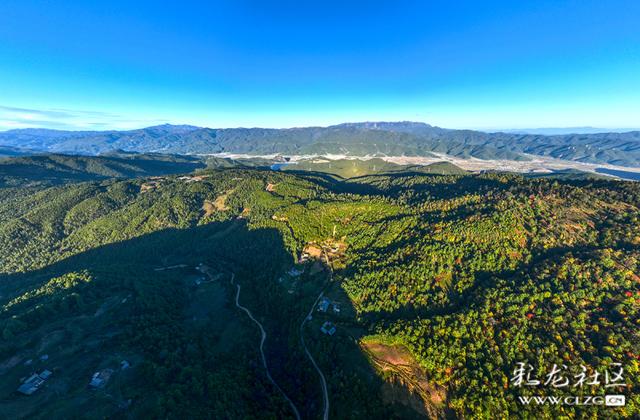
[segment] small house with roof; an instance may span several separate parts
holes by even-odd
[[[335,334],[336,330],[336,328],[334,324],[328,321],[326,321],[322,326],[321,328],[320,328],[323,333],[331,336]]]
[[[296,268],[297,267],[292,267],[287,273],[288,275],[292,277],[296,277],[300,276],[303,272],[304,271]]]
[[[44,370],[39,374],[34,374],[27,378],[20,386],[17,391],[25,395],[31,395],[37,391],[42,385],[52,374],[52,372],[48,370]]]
[[[104,387],[110,378],[113,373],[113,369],[105,369],[94,373],[90,382],[89,385],[94,388],[100,388]]]
[[[327,297],[322,297],[318,304],[318,306],[317,310],[320,312],[327,312],[330,306],[331,302]]]

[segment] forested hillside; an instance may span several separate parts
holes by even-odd
[[[115,154],[91,157],[52,154],[16,157],[0,159],[0,186],[14,186],[55,185],[73,182],[112,178],[129,178],[190,172],[207,166],[201,159],[193,157],[152,154]]]
[[[398,173],[402,172],[407,173],[413,172],[422,174],[429,173],[443,175],[457,175],[467,173],[462,169],[447,162],[440,162],[427,165],[400,165],[385,161],[379,158],[374,158],[365,160],[355,159],[341,159],[335,160],[323,158],[317,158],[315,159],[301,160],[291,164],[279,164],[280,170],[297,172],[301,171],[306,172],[316,172],[329,174],[344,179],[361,177],[361,176]]]
[[[640,277],[640,184],[619,181],[530,179],[511,174],[444,174],[395,171],[340,180],[321,173],[292,173],[244,168],[202,170],[188,176],[170,175],[124,179],[104,178],[22,188],[16,184],[0,185],[0,418],[63,418],[79,412],[91,418],[294,418],[290,404],[270,381],[261,362],[259,329],[233,302],[247,306],[266,330],[265,353],[273,378],[305,418],[320,418],[324,406],[319,377],[303,349],[301,335],[326,378],[332,418],[504,418],[515,417],[622,418],[640,415]],[[589,374],[623,364],[624,385],[614,389],[591,386],[576,388],[517,387],[510,380],[519,362],[532,364],[540,377],[556,363],[578,373],[582,364]],[[625,407],[522,405],[517,396],[547,394],[558,395],[625,394]],[[53,374],[35,394],[26,396],[15,393],[22,379],[45,368]],[[109,372],[109,381],[94,390],[88,385],[94,373]],[[332,335],[321,332],[327,322],[336,329]],[[322,311],[319,293],[331,303]]]
[[[13,147],[10,147],[0,146],[0,158],[20,156],[23,155],[28,154],[28,151],[21,149]]]

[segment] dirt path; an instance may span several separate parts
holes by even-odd
[[[311,308],[308,314],[303,321],[300,327],[300,332],[301,342],[304,350],[307,356],[318,373],[320,377],[323,394],[324,410],[323,419],[328,420],[329,416],[329,401],[328,394],[327,385],[325,377],[323,373],[319,367],[308,349],[304,340],[303,328],[307,320],[311,316],[316,305],[323,295],[322,291],[318,296]]]
[[[323,416],[323,420],[328,420],[329,416],[329,410],[330,406],[326,378],[308,349],[304,340],[303,328],[307,321],[311,316],[316,305],[323,295],[323,291],[321,291],[311,307],[309,312],[300,325],[300,335],[303,348],[306,354],[320,377],[321,385],[323,393],[324,411]],[[328,258],[325,253],[325,256],[330,275],[330,282],[332,279],[332,270]]]
[[[250,310],[240,304],[239,299],[241,290],[241,286],[237,284],[237,291],[235,299],[235,305],[246,313],[251,320],[259,327],[261,334],[261,339],[259,347],[263,365],[265,369],[267,378],[278,390],[288,402],[294,412],[296,419],[300,420],[300,415],[298,409],[292,401],[274,380],[270,373],[264,351],[264,342],[266,341],[267,335],[262,325],[258,320],[254,318]],[[231,284],[234,284],[234,274],[232,274],[231,280]],[[325,418],[327,418],[327,413],[325,413]]]

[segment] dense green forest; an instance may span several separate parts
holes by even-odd
[[[323,400],[319,378],[301,346],[301,334],[327,380],[331,418],[549,418],[626,418],[640,415],[640,223],[640,183],[592,179],[531,179],[512,174],[428,173],[396,171],[342,179],[316,172],[279,172],[262,169],[230,167],[180,175],[78,178],[51,175],[58,182],[36,183],[14,177],[0,188],[0,418],[69,418],[80,413],[89,418],[294,418],[289,404],[268,380],[258,354],[260,331],[234,304],[236,285],[242,285],[241,303],[252,311],[268,333],[264,351],[275,380],[305,418],[321,418]],[[565,365],[572,373],[612,370],[620,363],[624,369],[623,387],[517,387],[511,379],[519,363],[529,363],[540,378],[555,365]],[[518,396],[620,394],[628,398],[624,407],[523,405]],[[15,393],[22,379],[44,368],[54,372],[31,397]],[[300,327],[321,292],[331,303],[326,312],[313,309],[311,319]],[[97,390],[87,386],[94,373],[109,371],[109,381]],[[323,334],[320,329],[328,321],[337,328],[334,335]],[[209,166],[237,166],[218,161]]]
[[[170,155],[152,154],[118,153],[112,153],[101,157],[75,156],[60,154],[51,154],[4,158],[0,157],[0,187],[12,186],[17,187],[51,185],[57,185],[74,182],[113,178],[129,178],[146,176],[184,173],[208,166],[201,158]]]

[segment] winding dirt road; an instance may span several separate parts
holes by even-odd
[[[301,418],[298,409],[292,401],[275,381],[270,373],[264,351],[264,343],[267,337],[267,335],[262,325],[258,320],[254,318],[250,310],[240,304],[239,299],[241,290],[241,286],[237,284],[237,291],[235,299],[235,305],[247,314],[250,319],[259,327],[261,334],[261,339],[259,347],[263,365],[265,369],[267,378],[274,385],[287,401],[290,405],[295,415],[296,419],[300,420]],[[234,274],[232,274],[231,280],[231,284],[234,284]]]
[[[322,298],[324,291],[321,291],[311,307],[309,312],[300,325],[300,336],[302,345],[305,352],[315,369],[318,373],[321,381],[321,385],[323,393],[324,410],[323,415],[323,420],[329,420],[329,411],[330,407],[327,383],[326,378],[308,349],[304,340],[303,327],[310,318],[319,300]],[[329,272],[329,281],[333,281],[333,271],[331,267],[329,259],[325,252],[324,255]]]
[[[324,420],[328,420],[329,416],[329,401],[327,385],[325,377],[323,373],[317,364],[315,360],[308,349],[304,340],[303,328],[305,324],[309,318],[311,316],[316,305],[323,295],[323,292],[321,292],[313,304],[307,316],[305,317],[300,326],[300,333],[301,343],[305,352],[315,369],[318,373],[320,377],[323,394],[324,409],[323,418]]]
[[[250,319],[259,327],[261,334],[261,339],[259,347],[263,365],[265,369],[267,378],[274,385],[287,401],[290,405],[295,415],[296,419],[301,419],[298,409],[293,402],[271,376],[264,351],[264,343],[267,337],[266,331],[258,320],[254,318],[250,310],[239,303],[239,299],[241,290],[241,286],[236,284],[237,290],[235,300],[235,305],[247,314]],[[308,348],[304,340],[304,335],[303,330],[306,323],[310,318],[319,300],[322,298],[324,291],[321,291],[311,307],[309,312],[302,322],[299,330],[301,343],[305,353],[320,377],[321,386],[323,395],[323,402],[324,406],[323,415],[323,420],[329,420],[329,415],[330,407],[327,382],[324,375]],[[332,280],[332,271],[328,257],[325,253],[325,257],[330,275],[329,279]],[[230,281],[233,286],[234,284],[235,275],[233,272]]]

